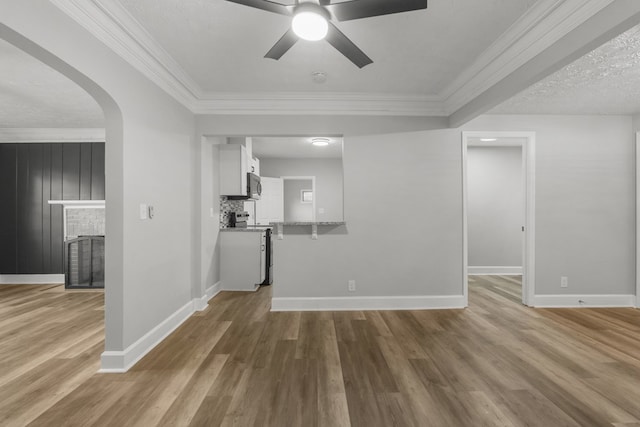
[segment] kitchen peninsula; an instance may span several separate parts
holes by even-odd
[[[284,226],[311,226],[311,238],[315,240],[318,238],[318,226],[341,226],[346,225],[346,221],[284,221],[282,222],[271,222],[270,225],[276,227],[277,240],[282,240],[284,237]]]

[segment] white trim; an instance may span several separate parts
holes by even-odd
[[[452,295],[450,296],[391,296],[369,297],[320,297],[298,298],[288,297],[272,298],[271,311],[350,311],[373,310],[414,310],[437,309],[461,309],[465,307],[463,295]]]
[[[468,266],[468,275],[522,275],[523,270],[522,266]]]
[[[434,95],[411,95],[372,93],[367,94],[359,93],[349,93],[325,92],[321,93],[305,92],[283,93],[224,93],[208,92],[201,94],[201,98],[195,101],[194,114],[222,114],[231,115],[240,114],[271,115],[275,114],[298,115],[302,114],[317,115],[327,114],[338,115],[433,116],[443,117],[447,116],[442,98]]]
[[[468,206],[467,164],[468,158],[468,139],[463,131],[462,136],[462,149],[461,153],[462,167],[462,231],[463,235],[462,248],[462,273],[464,306],[467,308],[469,304],[468,299],[468,274],[468,218],[467,214]]]
[[[522,302],[526,305],[531,305],[535,294],[535,140],[536,136],[535,132],[483,131],[464,131],[462,135],[462,171],[463,199],[462,203],[463,211],[463,252],[462,256],[463,262],[463,293],[466,305],[468,303],[468,229],[467,218],[468,214],[467,201],[468,194],[467,189],[467,146],[481,145],[470,141],[473,138],[521,138],[527,141],[512,144],[522,147],[523,165],[523,176],[525,191],[525,222],[522,275]],[[498,142],[484,142],[482,146],[497,146],[512,145]]]
[[[440,93],[444,100],[446,113],[451,114],[461,108],[482,93],[521,67],[613,2],[612,0],[543,0],[536,3],[488,48],[478,56],[472,65],[459,74],[457,78]]]
[[[176,329],[194,313],[194,305],[191,300],[184,305],[166,319],[156,326],[135,342],[122,351],[104,351],[101,356],[101,367],[99,372],[104,373],[122,373],[126,372],[141,359]]]
[[[258,290],[260,286],[259,284],[251,285],[254,286],[250,288],[236,289],[238,288],[229,289],[224,287],[224,285],[221,289],[222,291],[229,292],[254,292]]]
[[[95,142],[105,142],[105,129],[101,128],[0,128],[0,143],[72,143]]]
[[[221,282],[219,281],[210,287],[206,289],[205,294],[200,298],[193,298],[193,307],[194,311],[204,311],[208,306],[208,302],[221,291]]]
[[[208,302],[221,291],[221,283],[219,282],[206,289],[204,297],[199,298],[195,298],[187,303],[123,351],[104,351],[101,356],[101,367],[99,372],[104,373],[123,373],[127,371],[161,342],[197,311],[202,311],[208,307]]]
[[[193,111],[194,104],[201,90],[197,84],[145,29],[119,2],[99,0],[52,0],[52,3],[73,19],[146,77],[179,102],[189,109]]]
[[[586,307],[590,308],[603,307],[634,307],[635,295],[536,295],[533,300],[533,307],[556,308],[565,308]]]
[[[0,274],[0,284],[4,285],[5,284],[65,284],[65,274]]]
[[[635,144],[636,156],[635,168],[636,178],[636,251],[636,290],[635,307],[640,309],[640,132],[636,132],[636,140]]]
[[[614,0],[541,0],[521,17],[446,88],[439,94],[427,95],[332,93],[319,94],[301,93],[282,93],[260,94],[205,92],[130,13],[118,2],[99,0],[51,0],[55,5],[175,99],[196,114],[284,114],[291,115],[310,114],[436,116],[447,116],[460,108],[539,54],[610,4]]]

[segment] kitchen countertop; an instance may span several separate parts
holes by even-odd
[[[273,227],[268,226],[265,226],[261,227],[256,227],[238,228],[230,227],[222,229],[220,229],[220,232],[262,232]]]
[[[296,221],[289,221],[285,222],[273,222],[269,224],[276,226],[281,225],[290,226],[294,226],[317,225],[346,225],[346,221],[318,221],[314,222]]]

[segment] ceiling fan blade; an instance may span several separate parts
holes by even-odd
[[[335,48],[356,65],[360,68],[372,63],[373,61],[349,39],[336,27],[329,21],[329,26],[326,40]]]
[[[326,7],[338,21],[344,21],[404,12],[423,9],[427,9],[427,0],[353,0],[327,5]]]
[[[269,58],[277,60],[285,54],[298,40],[298,38],[295,34],[292,29],[289,29],[275,44],[267,53],[264,58]]]
[[[270,12],[288,16],[291,16],[293,8],[292,7],[277,3],[266,0],[227,0],[227,1],[263,10]]]

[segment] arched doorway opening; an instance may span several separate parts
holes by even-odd
[[[104,138],[105,143],[104,166],[106,182],[104,197],[106,201],[105,218],[107,239],[105,243],[105,300],[104,321],[106,325],[105,343],[102,348],[116,347],[123,338],[117,332],[122,329],[122,267],[121,263],[122,243],[121,196],[122,130],[122,114],[116,101],[97,83],[55,55],[5,24],[0,24],[0,39],[4,41],[49,67],[82,89],[98,104],[104,115]],[[72,130],[66,131],[58,129],[59,133],[75,134]],[[95,369],[100,365],[96,359]],[[109,330],[116,332],[109,334]]]

